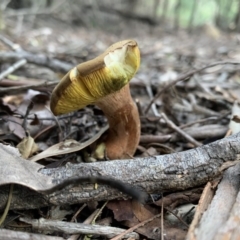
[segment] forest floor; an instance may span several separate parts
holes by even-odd
[[[137,99],[141,122],[141,139],[134,157],[144,157],[161,155],[188,150],[224,138],[226,134],[238,132],[239,124],[231,120],[231,116],[240,114],[238,104],[240,100],[240,35],[233,33],[223,33],[211,26],[196,30],[190,34],[183,30],[164,32],[157,28],[139,31],[128,29],[118,34],[110,33],[102,30],[79,27],[56,21],[49,21],[39,16],[36,24],[24,23],[20,26],[10,20],[6,22],[7,27],[0,33],[0,107],[1,111],[0,124],[0,136],[1,142],[18,148],[23,156],[27,159],[66,139],[73,139],[79,142],[84,143],[95,136],[107,125],[107,121],[102,112],[95,106],[89,106],[77,112],[56,119],[49,109],[49,100],[53,88],[59,80],[71,67],[91,59],[97,56],[113,43],[124,39],[133,38],[137,41],[141,52],[141,67],[130,83],[133,100]],[[93,214],[98,208],[103,207],[102,213],[97,218],[96,223],[113,226],[124,229],[154,216],[161,212],[161,204],[149,204],[145,206],[129,201],[109,201],[105,207],[104,202],[66,205],[60,207],[51,205],[35,209],[21,207],[17,208],[11,207],[3,224],[4,229],[42,234],[50,238],[57,235],[60,239],[64,238],[73,239],[73,234],[62,230],[44,228],[40,230],[30,228],[28,223],[18,220],[22,217],[33,219],[44,218],[50,220],[69,222],[82,222],[91,223]],[[142,226],[133,231],[140,234],[141,238],[160,239],[160,225],[164,225],[165,239],[184,239],[186,235],[204,186],[204,185],[184,192],[171,192],[163,195],[155,193],[152,197],[156,202],[162,198],[177,199],[164,202],[165,214],[162,223],[160,218]],[[67,162],[76,163],[84,160],[84,149],[61,155],[54,151],[46,158],[38,159],[38,163],[50,168],[62,166]],[[196,194],[190,199],[182,199],[187,191]],[[53,59],[59,59],[59,64],[52,63]],[[2,202],[0,208],[5,210],[5,202]],[[29,148],[29,143],[33,138],[34,143]],[[105,236],[110,238],[116,235],[110,234]],[[171,211],[178,217],[172,217]],[[137,238],[137,234],[128,237]],[[79,235],[74,232],[76,240]],[[20,67],[14,66],[17,61]],[[24,142],[23,146],[18,144]]]

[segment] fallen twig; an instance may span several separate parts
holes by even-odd
[[[220,138],[224,137],[228,129],[228,127],[223,125],[217,124],[208,124],[210,125],[205,125],[196,127],[192,126],[193,127],[184,128],[184,132],[188,134],[190,136],[195,139],[206,139],[204,140],[211,138]],[[173,133],[171,138],[170,141],[171,142],[175,142],[180,140],[181,138],[181,136],[176,132],[177,133]]]
[[[221,175],[223,170],[239,162],[240,146],[240,133],[232,136],[188,151],[159,156],[140,158],[125,160],[120,160],[89,163],[69,164],[63,167],[51,169],[41,169],[38,174],[42,177],[46,175],[51,178],[54,183],[62,182],[66,179],[76,176],[106,176],[113,177],[142,188],[149,193],[157,193],[169,191],[178,191],[200,186]],[[41,201],[36,197],[22,201],[18,194],[25,196],[29,194],[34,194],[28,189],[19,187],[14,194],[12,202],[15,204],[11,205],[20,208],[34,208],[34,205],[38,206],[51,203],[57,205],[71,204],[98,200],[96,201],[115,199],[123,196],[122,193],[110,187],[100,184],[96,190],[93,184],[83,184],[83,185],[65,189],[49,195],[41,195]],[[6,197],[3,191],[0,197],[0,209],[4,208],[3,201]],[[16,178],[10,177],[5,180],[5,184],[16,183]]]
[[[7,46],[13,50],[17,52],[22,51],[22,47],[21,49],[20,45],[13,43],[12,41],[1,34],[0,35],[0,41],[2,42]]]
[[[38,84],[27,85],[23,86],[11,87],[4,88],[0,88],[0,94],[16,94],[21,93],[29,89],[37,90],[37,89],[41,88],[48,87],[48,89],[55,86],[59,81],[57,80],[55,81],[50,81],[42,82]]]
[[[196,239],[207,239],[211,240],[216,239],[225,239],[222,234],[221,233],[223,228],[226,227],[226,223],[229,217],[230,212],[231,212],[237,196],[239,192],[240,184],[240,179],[239,174],[240,168],[240,164],[238,164],[231,168],[230,168],[224,173],[223,178],[219,184],[216,193],[208,207],[206,213],[205,211],[202,217],[200,223],[196,224],[194,220],[189,231],[187,240]],[[234,225],[232,223],[231,228],[231,232]],[[218,234],[218,237],[215,236]],[[231,238],[226,238],[227,239]]]
[[[21,221],[31,224],[33,228],[40,230],[48,230],[62,232],[68,234],[79,234],[77,233],[86,234],[97,235],[104,236],[108,238],[111,238],[126,231],[123,231],[125,230],[119,228],[106,226],[77,223],[65,222],[63,221],[49,220],[41,218],[42,219],[36,220],[34,219],[20,218]],[[126,237],[128,238],[132,238],[137,239],[139,238],[137,233],[128,233]]]
[[[139,223],[125,231],[117,236],[111,239],[112,240],[118,240],[125,236],[125,238],[127,234],[129,234],[138,228],[143,226],[157,218],[161,216],[161,212],[160,214],[158,214],[146,220]]]
[[[26,59],[20,59],[20,60],[12,65],[7,69],[0,74],[0,81],[5,77],[7,76],[19,68],[27,63]]]
[[[14,52],[10,51],[11,52],[5,52],[1,51],[0,54],[0,62],[4,62],[15,61],[23,59],[26,59],[28,63],[33,63],[38,65],[47,67],[53,70],[65,73],[69,71],[73,66],[72,64],[55,59],[49,57],[43,54],[35,54],[25,51]]]
[[[181,129],[175,125],[172,121],[168,119],[166,115],[163,113],[161,113],[162,116],[165,121],[170,128],[174,130],[188,141],[194,145],[196,147],[201,146],[202,144],[194,139],[194,138],[189,135]]]

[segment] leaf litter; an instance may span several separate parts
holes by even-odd
[[[239,98],[240,94],[239,79],[240,65],[230,61],[239,61],[239,47],[234,36],[221,35],[214,39],[204,34],[200,37],[183,34],[179,34],[178,38],[168,34],[159,36],[136,36],[136,40],[140,43],[142,54],[141,68],[130,84],[133,97],[138,99],[141,117],[142,138],[136,156],[167,154],[170,148],[176,151],[181,151],[195,147],[184,136],[176,132],[168,126],[161,116],[161,112],[165,113],[168,119],[196,140],[206,143],[224,137],[228,129],[234,132],[238,132],[239,125],[236,120],[239,116]],[[32,85],[44,80],[54,81],[62,77],[63,71],[51,70],[39,65],[27,64],[3,79],[0,83],[1,90],[9,87],[9,92],[15,91],[15,94],[2,96],[0,106],[1,110],[0,179],[0,185],[13,184],[19,184],[41,192],[53,186],[52,179],[39,173],[39,169],[54,161],[59,161],[68,154],[75,152],[82,160],[85,150],[91,155],[91,149],[85,149],[94,143],[107,129],[107,123],[101,111],[95,107],[91,106],[76,113],[56,118],[48,111],[49,99],[52,88],[42,86],[21,91],[21,86]],[[64,44],[60,44],[56,39],[57,26],[56,30],[52,29],[34,48],[34,42],[38,41],[34,31],[29,28],[29,40],[22,36],[20,43],[22,48],[40,52],[51,52],[54,48],[56,56],[67,61],[72,65],[94,57],[113,42],[119,40],[119,36],[112,35],[108,38],[98,32],[89,33],[83,29],[70,33],[68,29],[63,35]],[[114,201],[109,202],[103,213],[97,221],[110,217],[117,226],[131,227],[159,213],[160,208],[149,204],[144,206],[131,200],[125,201]],[[164,87],[185,73],[219,61],[223,63],[205,69],[167,88],[151,105],[147,114],[145,111],[151,99]],[[159,239],[160,233],[160,219],[158,218],[149,223],[135,230],[143,236],[154,239]],[[165,230],[167,234],[179,239],[184,239],[186,232],[186,228],[182,223],[165,222]],[[57,207],[49,206],[52,212],[51,219],[62,219],[75,211],[80,206]],[[145,136],[166,139],[161,143],[154,141],[146,141]],[[43,208],[38,214],[39,218],[43,216],[47,218],[50,211]],[[91,210],[90,206],[78,220],[82,221],[85,215],[90,214]],[[185,199],[173,207],[189,202]],[[3,68],[8,68],[8,64],[1,62]],[[31,218],[32,214],[29,209],[26,214]],[[38,147],[44,143],[45,151]],[[17,40],[14,35],[10,35],[13,41]],[[233,38],[232,44],[229,44],[229,38]],[[75,156],[73,162],[79,162]],[[16,93],[14,86],[19,88]],[[75,49],[80,49],[77,55]],[[69,34],[73,40],[69,41]],[[192,203],[197,203],[195,198]],[[2,49],[7,50],[6,45]],[[39,160],[40,164],[34,162]],[[21,152],[21,157],[17,149]]]

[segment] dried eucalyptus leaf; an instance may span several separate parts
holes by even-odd
[[[64,142],[61,142],[50,147],[37,155],[29,159],[32,161],[38,161],[38,160],[52,156],[63,155],[61,154],[66,154],[78,151],[83,149],[95,142],[108,128],[108,126],[107,126],[103,128],[98,132],[98,133],[88,140],[82,143],[80,143],[72,139],[65,140]]]
[[[39,164],[23,159],[17,149],[13,147],[0,144],[0,185],[10,184],[12,183],[22,185],[30,188],[36,191],[43,192],[53,186],[51,178],[38,172],[43,166]]]

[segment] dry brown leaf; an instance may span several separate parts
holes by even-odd
[[[131,201],[110,201],[107,205],[107,207],[113,211],[115,220],[120,221],[128,220],[132,220],[134,218],[134,214],[133,214]]]
[[[155,211],[156,210],[149,206],[145,206],[135,201],[130,200],[126,201],[112,201],[107,204],[107,207],[112,210],[114,214],[114,218],[118,221],[122,221],[122,224],[128,227],[132,227],[141,222],[151,218],[155,215],[155,213],[151,213]],[[135,230],[137,232],[151,239],[160,239],[160,219],[154,219],[154,220],[139,228]],[[152,211],[148,210],[151,209]]]
[[[108,128],[108,126],[107,126],[103,128],[94,136],[88,140],[82,143],[77,142],[76,140],[70,139],[66,140],[63,142],[61,142],[50,147],[44,151],[37,155],[29,159],[32,161],[38,161],[38,160],[52,156],[54,156],[71,153],[74,152],[81,150],[90,145],[98,139]]]
[[[9,116],[8,121],[9,119],[8,127],[11,132],[15,135],[21,139],[25,137],[26,135],[24,128],[22,126],[22,119],[20,119],[18,118],[13,116]]]
[[[21,157],[19,151],[13,147],[0,144],[0,185],[4,185],[14,183],[12,184],[17,184],[25,186],[30,188],[36,191],[42,192],[54,186],[51,178],[38,172],[43,166],[39,164],[32,162],[26,160]]]

